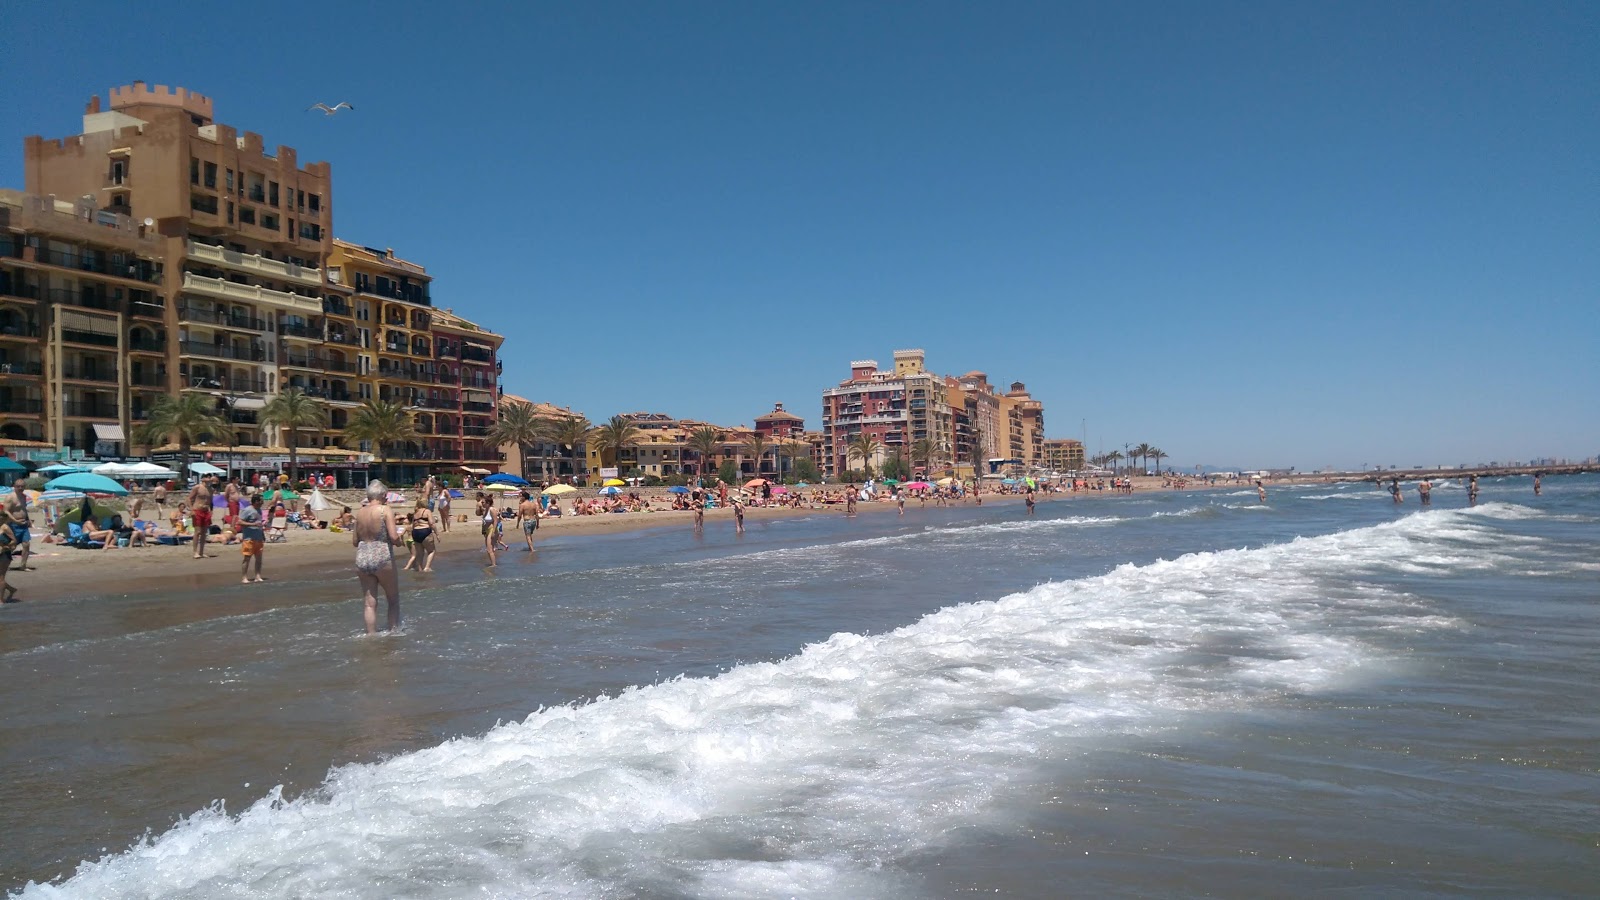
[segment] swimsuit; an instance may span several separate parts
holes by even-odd
[[[375,540],[359,542],[356,548],[356,566],[358,571],[369,574],[375,574],[391,562],[393,554],[393,547],[386,541]]]
[[[412,538],[414,543],[420,544],[425,542],[430,538],[433,533],[431,527],[413,527],[412,532]]]

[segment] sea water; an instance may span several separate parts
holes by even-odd
[[[461,566],[407,597],[404,635],[364,639],[350,586],[283,586],[301,602],[249,606],[248,592],[166,599],[159,615],[134,600],[28,613],[79,617],[80,638],[15,641],[0,658],[7,693],[1,868],[22,897],[892,897],[1347,893],[1592,895],[1600,884],[1600,551],[1600,478],[1551,478],[1537,498],[1528,479],[1487,480],[1478,507],[1445,486],[1426,511],[1365,485],[1254,489],[1049,500],[1029,519],[1017,503],[755,522],[742,538],[717,519],[700,539],[684,527],[606,537],[563,535],[487,574]]]

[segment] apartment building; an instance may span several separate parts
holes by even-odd
[[[851,362],[851,377],[823,391],[822,448],[817,464],[826,478],[837,478],[842,472],[860,469],[863,461],[850,456],[850,446],[864,433],[876,437],[882,448],[869,462],[876,469],[886,459],[900,452],[920,468],[924,449],[929,460],[928,474],[950,470],[960,475],[987,474],[991,460],[1015,459],[1023,466],[1037,465],[1043,454],[1043,406],[1017,381],[1004,394],[988,381],[987,374],[975,370],[959,377],[940,376],[927,370],[924,350],[895,350],[893,370],[880,370],[877,361],[869,359]]]
[[[39,295],[32,315],[24,305],[0,302],[20,332],[37,328],[46,345],[32,351],[0,341],[22,370],[40,369],[40,392],[15,384],[9,397],[24,411],[40,400],[38,421],[0,422],[0,434],[28,435],[56,447],[93,447],[110,456],[130,452],[125,436],[145,420],[155,397],[183,390],[210,394],[233,427],[209,442],[228,448],[229,467],[274,469],[283,463],[285,435],[258,422],[259,409],[287,386],[323,399],[330,413],[326,430],[306,429],[298,437],[301,458],[315,467],[365,472],[370,456],[343,444],[343,432],[360,401],[369,397],[414,397],[447,405],[442,423],[427,413],[425,438],[409,447],[390,477],[418,477],[428,468],[474,463],[498,467],[500,456],[479,439],[494,419],[500,338],[463,319],[431,310],[428,278],[421,266],[334,239],[331,170],[326,162],[301,164],[293,147],[268,148],[260,135],[215,122],[212,99],[185,89],[134,83],[89,100],[79,134],[60,139],[25,139],[25,193],[8,195],[1,286]]]
[[[1048,439],[1043,442],[1043,459],[1041,465],[1054,472],[1066,472],[1082,470],[1086,464],[1083,443],[1076,439]]]

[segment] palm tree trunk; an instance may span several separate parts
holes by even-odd
[[[187,487],[187,480],[189,473],[188,469],[190,449],[190,443],[186,440],[180,440],[179,445],[179,482],[182,487]]]
[[[291,489],[298,483],[297,431],[297,429],[291,426],[289,430],[290,479]]]

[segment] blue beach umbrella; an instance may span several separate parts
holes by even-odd
[[[27,468],[9,457],[0,457],[0,472],[25,472]]]
[[[38,470],[40,474],[53,475],[58,475],[81,472],[87,472],[90,468],[86,466],[77,466],[65,463],[58,462],[42,468]]]
[[[669,493],[678,494],[687,494],[691,492],[688,488],[681,486],[672,486],[667,489]]]
[[[486,485],[499,484],[506,484],[516,486],[528,486],[529,482],[522,478],[508,473],[497,473],[483,478],[481,483]]]
[[[598,493],[605,495],[615,495],[621,493],[620,489],[614,486],[609,486],[599,489]]]
[[[128,494],[127,490],[117,482],[107,477],[86,472],[80,472],[61,476],[52,480],[45,485],[46,490],[61,489],[79,491],[87,493],[100,493],[121,496]]]

